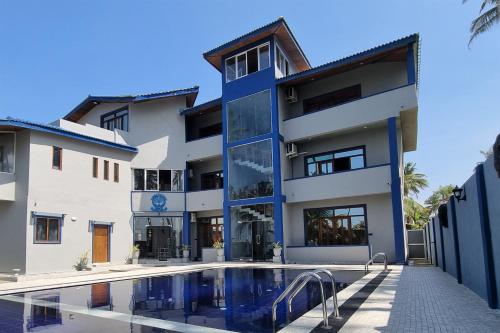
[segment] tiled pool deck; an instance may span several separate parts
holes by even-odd
[[[486,302],[438,268],[431,267],[389,266],[388,272],[381,272],[382,266],[372,266],[370,273],[340,292],[338,298],[341,318],[330,318],[331,329],[325,330],[321,326],[322,319],[320,306],[310,311],[280,331],[284,333],[309,332],[473,332],[500,332],[500,310],[492,310],[488,308]],[[22,291],[86,284],[94,282],[111,281],[146,276],[151,276],[185,272],[202,269],[230,267],[301,268],[312,268],[306,265],[286,265],[247,263],[216,263],[212,264],[199,264],[162,267],[136,267],[129,271],[107,271],[98,273],[79,275],[55,275],[45,276],[41,279],[33,279],[17,282],[0,283],[0,295],[10,294]],[[364,268],[360,265],[329,265],[324,267],[333,270],[359,270]],[[160,323],[142,322],[139,317],[135,323],[150,325],[165,329]],[[200,327],[186,327],[178,331],[200,331]],[[333,313],[331,298],[328,302],[329,313]],[[84,313],[100,319],[99,313]],[[121,318],[110,316],[106,319],[117,320]],[[133,267],[122,267],[129,269]]]

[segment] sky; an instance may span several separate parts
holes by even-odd
[[[485,160],[480,150],[487,150],[500,132],[500,25],[481,36],[468,48],[470,22],[478,13],[481,0],[470,0],[464,5],[461,0],[396,0],[268,1],[254,0],[250,1],[84,0],[0,0],[0,119],[7,116],[45,123],[62,117],[88,95],[118,95],[150,93],[199,85],[201,90],[196,104],[221,96],[220,73],[201,57],[204,52],[283,16],[314,67],[416,32],[420,33],[421,41],[419,100],[419,126],[417,151],[405,154],[405,160],[415,162],[419,171],[428,176],[430,187],[418,196],[420,202],[440,185],[462,184],[471,176],[476,163]]]

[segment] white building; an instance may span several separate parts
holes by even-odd
[[[391,262],[405,263],[407,254],[401,195],[403,152],[416,150],[417,141],[417,119],[418,35],[412,35],[318,67],[312,68],[285,21],[280,19],[205,53],[203,57],[221,73],[222,97],[194,106],[199,87],[146,95],[109,97],[89,96],[65,117],[49,126],[12,119],[0,120],[0,225],[4,231],[0,236],[0,271],[8,272],[16,267],[27,273],[70,270],[81,252],[89,250],[92,263],[124,263],[133,244],[139,245],[143,262],[180,257],[180,244],[191,245],[191,260],[214,260],[215,254],[211,246],[215,240],[224,240],[226,260],[272,260],[272,242],[283,243],[283,260],[287,262],[365,262],[374,252],[385,251]]]

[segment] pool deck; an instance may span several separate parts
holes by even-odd
[[[486,302],[466,287],[458,284],[454,278],[435,267],[401,266],[390,266],[384,273],[382,265],[370,266],[371,272],[339,293],[340,318],[329,317],[329,329],[322,328],[322,313],[320,305],[305,314],[280,331],[284,333],[329,332],[495,332],[500,332],[500,310],[489,309]],[[149,267],[134,265],[111,267],[100,272],[88,272],[39,275],[19,282],[5,282],[0,284],[0,295],[29,291],[135,278],[189,272],[203,269],[260,267],[265,268],[284,268],[311,269],[311,265],[284,265],[265,263],[226,262],[205,264],[178,264],[173,266]],[[314,268],[323,267],[332,270],[363,270],[363,265],[315,265]],[[329,315],[333,313],[332,298],[327,303]]]

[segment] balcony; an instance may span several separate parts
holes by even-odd
[[[11,173],[8,173],[0,172],[0,201],[14,201],[15,199],[15,174]]]
[[[284,121],[282,133],[286,142],[297,141],[317,136],[333,133],[337,131],[358,127],[364,124],[368,124],[383,121],[391,117],[399,117],[401,112],[402,121],[411,122],[416,122],[417,97],[415,85],[408,85],[369,96],[324,110],[299,116]],[[412,124],[402,124],[406,128],[413,129]],[[403,117],[403,113],[407,113],[413,115],[410,117]],[[416,127],[414,130],[416,137]]]
[[[186,154],[186,161],[192,161],[209,158],[217,156],[222,156],[222,135],[215,135],[211,136],[186,142],[185,150]]]
[[[150,212],[154,213],[163,212],[183,212],[185,207],[185,201],[184,192],[169,192],[147,191],[131,191],[131,204],[133,212],[142,212],[146,213]],[[164,205],[160,202],[153,202],[153,195],[158,195],[163,196],[166,200]]]
[[[187,193],[187,211],[192,212],[210,210],[221,210],[223,207],[223,189],[212,189],[214,190],[209,190],[190,192]]]
[[[391,191],[390,184],[391,180],[390,169],[390,165],[386,164],[367,168],[324,175],[285,180],[284,185],[284,192],[287,199],[287,203],[291,203],[320,200],[359,196],[387,193]]]

